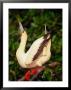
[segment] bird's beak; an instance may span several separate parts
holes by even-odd
[[[46,27],[46,23],[45,25],[45,34],[47,34],[48,33]]]
[[[21,35],[24,31],[23,25],[22,24],[20,20],[18,18],[19,28]]]
[[[51,34],[52,33],[51,29],[50,31],[47,31],[46,24],[45,25],[45,36],[47,34]],[[49,28],[47,29],[49,30]]]

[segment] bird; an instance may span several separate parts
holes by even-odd
[[[20,39],[20,43],[18,49],[16,51],[16,57],[19,64],[22,68],[31,68],[40,67],[44,65],[49,59],[50,61],[51,53],[51,36],[49,32],[47,32],[46,28],[46,24],[45,27],[45,34],[46,35],[42,36],[34,41],[30,47],[28,51],[25,52],[26,44],[27,46],[27,41],[28,37],[27,32],[24,28],[20,20],[18,18],[19,29],[21,34]]]

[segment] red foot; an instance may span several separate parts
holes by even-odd
[[[42,67],[37,67],[26,72],[25,77],[24,75],[24,80],[30,80],[30,79],[32,75],[36,75],[36,74],[41,72],[41,71],[45,69],[45,66],[40,66]]]

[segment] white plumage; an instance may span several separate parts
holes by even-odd
[[[19,65],[24,68],[31,68],[39,66],[41,66],[49,60],[51,55],[51,50],[50,52],[51,44],[51,39],[49,39],[45,46],[44,47],[42,51],[42,53],[41,51],[39,55],[34,61],[33,59],[36,53],[37,53],[40,46],[44,40],[44,36],[43,36],[38,39],[34,41],[30,48],[26,53],[25,50],[25,49],[28,37],[26,36],[28,36],[25,30],[23,29],[24,31],[23,33],[22,31],[21,38],[21,39],[19,47],[16,52],[16,55]],[[23,26],[22,25],[19,20],[19,26],[23,28]],[[47,39],[50,38],[50,34],[49,34],[47,38]]]

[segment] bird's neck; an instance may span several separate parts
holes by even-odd
[[[26,43],[27,41],[27,35],[26,34],[22,34],[21,37],[20,46],[19,44],[19,49],[24,52],[25,52]]]

